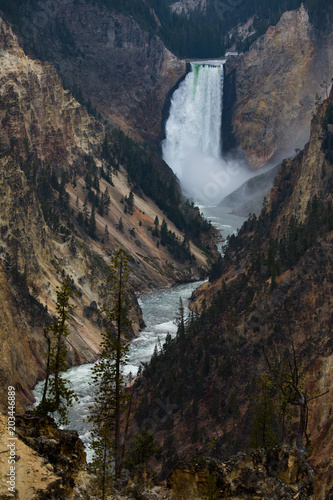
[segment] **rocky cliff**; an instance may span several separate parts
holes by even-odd
[[[198,12],[199,11],[205,14],[207,7],[208,1],[206,0],[180,0],[171,4],[170,7],[171,11],[179,15],[188,15],[192,12],[194,11]]]
[[[296,453],[286,447],[266,451],[262,449],[252,450],[245,452],[240,452],[224,462],[198,457],[191,462],[179,463],[174,469],[168,482],[171,489],[171,498],[176,500],[199,500],[203,498],[227,498],[231,499],[248,498],[254,498],[291,499],[295,498],[313,499],[313,480],[311,471],[306,469]]]
[[[268,451],[261,449],[239,453],[224,462],[206,457],[193,457],[192,461],[178,463],[169,478],[167,485],[157,486],[126,480],[114,488],[109,498],[120,500],[141,498],[143,500],[199,500],[207,498],[253,498],[292,499],[296,497],[303,500],[313,499],[313,481],[311,473],[293,451],[286,446]],[[100,496],[95,485],[95,477],[88,469],[83,446],[75,431],[59,430],[51,417],[41,418],[30,412],[17,416],[17,431],[15,443],[16,460],[15,465],[15,482],[16,498],[24,500],[51,500],[74,499],[97,500]],[[10,450],[0,449],[0,473],[3,480],[0,485],[0,497],[5,500],[13,497],[8,490],[9,485],[5,479],[9,469]],[[0,414],[0,433],[2,443],[6,443],[7,435],[6,419]]]
[[[134,137],[158,143],[160,132],[162,108],[167,94],[185,72],[185,62],[179,60],[167,50],[159,38],[146,32],[131,18],[108,9],[101,4],[82,0],[78,2],[73,0],[66,1],[50,0],[46,2],[32,3],[26,6],[20,28],[21,37],[24,48],[43,61],[53,62],[66,85],[98,111],[102,116]],[[147,30],[154,28],[147,26]]]
[[[268,163],[277,163],[288,155],[293,155],[296,148],[303,147],[309,136],[309,126],[315,107],[316,94],[326,99],[333,72],[333,35],[328,31],[319,34],[310,22],[308,12],[302,5],[299,9],[284,13],[276,26],[270,27],[266,33],[256,41],[244,55],[228,60],[226,65],[227,83],[233,88],[228,90],[229,100],[226,104],[225,141],[225,149],[237,145],[243,152],[253,169]],[[232,129],[233,137],[229,135],[227,128]],[[228,116],[228,109],[231,105],[233,111]]]
[[[68,90],[64,90],[61,80],[52,64],[29,58],[20,47],[11,29],[4,21],[0,19],[0,177],[1,291],[2,295],[0,325],[2,366],[1,371],[2,391],[9,385],[16,386],[24,404],[32,401],[30,390],[43,374],[45,361],[43,328],[55,311],[56,287],[65,277],[69,277],[79,294],[75,301],[78,306],[72,318],[70,329],[68,364],[93,361],[98,354],[102,319],[98,312],[99,292],[112,253],[121,246],[131,254],[131,269],[134,334],[143,324],[135,293],[204,275],[207,269],[207,259],[203,252],[191,243],[189,249],[196,258],[197,263],[177,260],[152,232],[156,215],[161,223],[165,218],[180,248],[184,236],[165,214],[133,181],[129,184],[128,173],[119,161],[110,156],[107,165],[102,153],[106,130],[100,122],[87,113],[87,109],[76,101]],[[157,160],[153,178],[158,185],[175,186],[173,196],[180,196],[176,181],[167,166]],[[197,211],[186,205],[186,221],[199,222]],[[136,193],[130,212],[124,201],[136,185]],[[132,154],[139,154],[140,148],[128,142],[125,151],[132,147]],[[141,152],[147,169],[153,156]],[[103,199],[108,201],[107,209],[96,206]],[[110,173],[101,174],[102,166]]]

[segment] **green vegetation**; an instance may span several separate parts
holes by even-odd
[[[277,23],[284,11],[298,8],[302,4],[301,0],[262,0],[254,2],[250,0],[239,1],[235,6],[223,0],[209,1],[205,15],[199,10],[192,11],[189,16],[175,14],[170,11],[170,0],[94,0],[86,0],[109,10],[119,12],[134,18],[144,30],[152,36],[158,35],[172,52],[183,58],[198,58],[223,56],[225,49],[236,43],[238,50],[246,50],[256,38],[266,32],[268,27]],[[311,20],[320,30],[330,29],[333,12],[331,0],[303,0],[304,5],[308,8]],[[77,47],[69,29],[64,20],[56,19],[53,27],[59,34],[63,57],[84,56],[79,47]],[[0,8],[13,23],[20,26],[26,2],[22,0],[0,0]],[[230,39],[228,33],[237,27],[238,23],[243,23],[253,16],[253,26],[255,30],[255,34],[247,40],[241,41],[235,31]],[[71,89],[78,100],[93,114],[100,117],[90,101],[84,98],[79,88],[74,84]],[[32,9],[37,4],[37,0],[32,0]],[[156,20],[152,8],[157,14],[160,24]]]
[[[97,388],[97,392],[94,405],[89,419],[93,425],[93,439],[92,446],[95,454],[93,463],[98,472],[98,484],[102,493],[102,499],[106,498],[111,479],[119,477],[123,465],[126,434],[121,432],[121,419],[125,412],[130,410],[130,403],[128,395],[125,389],[125,381],[124,368],[128,361],[129,342],[128,337],[131,322],[128,317],[131,306],[129,302],[128,267],[129,257],[124,250],[120,248],[115,254],[109,267],[102,296],[104,304],[102,309],[106,314],[108,325],[103,335],[102,350],[100,357],[93,367],[92,379]]]
[[[124,166],[128,174],[128,179],[132,187],[131,194],[126,198],[127,210],[131,213],[133,209],[134,194],[139,195],[143,193],[154,201],[165,214],[176,226],[180,230],[184,232],[196,243],[200,243],[200,233],[211,231],[212,227],[208,222],[204,220],[191,204],[182,199],[181,190],[173,173],[164,161],[153,151],[133,141],[119,130],[113,129],[105,138],[101,147],[101,156],[106,165],[111,165],[115,173],[120,165]],[[186,259],[190,257],[188,251],[188,240],[184,244],[176,241],[175,235],[164,228],[162,244],[169,247],[172,254],[179,253],[181,260],[185,251]]]
[[[68,423],[68,408],[72,406],[74,401],[80,403],[74,391],[69,387],[69,383],[63,379],[61,374],[67,370],[66,363],[66,358],[67,348],[65,343],[65,339],[69,334],[67,323],[71,313],[75,306],[68,302],[75,292],[67,278],[57,290],[57,300],[56,307],[57,315],[52,324],[48,327],[44,329],[44,332],[48,347],[47,354],[46,376],[42,399],[37,408],[38,413],[44,415],[51,413],[57,412],[60,423],[64,424]]]
[[[273,207],[271,213],[264,213],[259,220],[254,214],[244,223],[243,227],[237,236],[233,235],[229,237],[224,259],[220,258],[213,266],[210,277],[210,281],[215,281],[221,276],[235,256],[239,255],[245,244],[246,235],[249,231],[255,233],[251,237],[251,255],[252,269],[256,274],[256,279],[262,281],[272,278],[272,288],[274,288],[276,277],[288,269],[294,268],[305,252],[314,246],[320,237],[324,237],[327,233],[333,229],[333,208],[331,202],[324,202],[316,196],[308,203],[305,220],[300,223],[295,216],[291,216],[289,223],[282,236],[278,238],[271,238],[265,248],[263,248],[262,241],[265,229],[274,217],[282,201],[286,199],[286,194],[281,191],[280,196]]]
[[[271,375],[267,373],[262,376],[258,379],[259,391],[256,400],[250,440],[249,441],[249,446],[254,447],[260,447],[269,448],[277,444],[277,433],[276,429],[278,416],[278,412],[275,399],[276,393],[276,385]]]
[[[131,471],[132,475],[138,475],[144,480],[148,476],[153,476],[155,475],[153,471],[149,466],[149,459],[158,452],[158,447],[156,447],[154,440],[154,435],[150,433],[146,425],[143,430],[133,440],[126,455],[124,463],[125,468]]]
[[[195,260],[195,256],[191,253],[190,249],[189,240],[187,236],[184,237],[183,242],[180,242],[175,233],[169,230],[166,221],[163,219],[160,232],[161,242],[162,245],[167,247],[167,248],[173,257],[180,262],[186,262],[188,259],[189,263]]]
[[[188,58],[221,57],[227,48],[236,42],[238,50],[246,50],[251,43],[261,35],[265,33],[268,27],[277,23],[284,12],[301,6],[302,0],[262,0],[254,2],[250,0],[243,0],[235,6],[222,0],[213,1],[208,3],[206,15],[199,10],[192,11],[189,16],[171,13],[169,0],[148,0],[146,4],[140,0],[125,1],[119,0],[100,0],[109,10],[118,10],[127,15],[132,15],[142,27],[152,35],[154,34],[160,36],[168,48],[179,57]],[[308,8],[311,20],[319,29],[327,29],[330,25],[333,13],[331,0],[304,0],[304,5]],[[227,34],[240,23],[245,23],[252,15],[254,19],[253,26],[255,30],[255,34],[243,43],[235,33],[230,40]],[[162,24],[159,28],[148,6],[153,8]]]
[[[300,452],[309,447],[306,432],[307,405],[315,395],[307,394],[304,383],[305,370],[290,343],[293,324],[288,323],[295,307],[292,297],[285,297],[285,288],[279,284],[278,277],[287,270],[298,269],[301,273],[300,260],[307,256],[311,260],[317,258],[314,250],[319,241],[323,241],[333,228],[333,210],[329,199],[314,196],[308,205],[305,218],[301,223],[293,216],[281,230],[279,238],[270,237],[270,228],[280,210],[288,203],[291,187],[286,180],[271,211],[264,210],[259,218],[253,215],[244,224],[238,235],[230,237],[224,256],[213,268],[211,280],[215,281],[225,273],[230,273],[231,268],[235,269],[233,279],[228,279],[228,285],[222,282],[207,307],[203,302],[200,315],[193,312],[187,319],[179,312],[178,331],[174,340],[169,336],[162,347],[144,367],[141,384],[148,384],[151,394],[141,399],[135,416],[139,425],[155,411],[154,400],[157,396],[176,409],[174,419],[186,418],[187,428],[187,439],[200,449],[208,451],[206,428],[213,434],[215,425],[229,427],[228,433],[218,438],[212,454],[216,456],[220,453],[229,454],[249,444],[241,441],[252,427],[251,445],[268,447],[281,442],[290,442],[293,437],[297,437]],[[174,425],[171,416],[159,415],[158,432],[166,431]],[[171,451],[164,446],[162,452],[166,474],[174,464]],[[262,375],[266,366],[262,346],[266,348],[271,360],[267,375]],[[245,415],[241,414],[241,404],[246,397],[251,403]],[[253,360],[246,364],[249,373],[243,373],[242,366],[245,359]],[[255,365],[260,368],[252,380],[249,376]],[[205,427],[201,426],[197,416],[205,414]],[[308,355],[302,350],[301,359]],[[254,338],[260,331],[262,336]]]

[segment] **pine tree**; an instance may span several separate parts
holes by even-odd
[[[62,378],[61,373],[66,371],[66,357],[67,349],[64,340],[69,334],[67,322],[71,312],[76,306],[69,303],[69,300],[75,292],[70,285],[69,278],[62,283],[61,288],[57,287],[57,302],[56,306],[57,316],[51,325],[44,330],[45,336],[48,344],[46,376],[42,400],[36,409],[38,413],[45,415],[51,412],[58,412],[60,423],[67,424],[68,407],[72,406],[74,401],[79,401],[74,391],[70,389],[68,383]]]
[[[132,190],[131,190],[127,199],[128,210],[131,215],[133,214],[134,206],[134,195]]]
[[[259,378],[260,392],[257,398],[254,420],[249,445],[255,447],[264,447],[264,448],[272,446],[277,443],[277,436],[274,427],[275,420],[277,419],[277,415],[274,398],[274,383],[271,377],[267,374],[266,374]]]
[[[155,445],[154,440],[153,434],[149,432],[147,425],[142,431],[142,432],[135,437],[132,442],[126,458],[125,463],[126,468],[133,472],[140,472],[144,477],[148,472],[149,465],[148,464],[149,460],[153,455],[157,453],[158,449]]]
[[[109,232],[108,227],[109,226],[105,225],[104,238],[105,241],[109,241]]]
[[[95,212],[95,208],[93,204],[91,214],[89,218],[88,227],[88,233],[94,240],[96,237],[96,225]]]
[[[177,326],[177,336],[182,339],[185,335],[185,309],[182,298],[180,297],[179,299],[179,303],[178,312],[176,315],[175,321]]]
[[[120,476],[122,465],[122,452],[123,444],[121,438],[121,417],[128,405],[128,397],[125,393],[124,367],[128,361],[128,351],[129,347],[128,336],[131,323],[128,316],[131,307],[129,301],[128,268],[129,257],[124,250],[120,249],[115,254],[109,267],[102,296],[104,303],[102,309],[105,313],[109,325],[103,334],[102,351],[99,359],[94,366],[92,378],[97,387],[97,393],[92,413],[89,419],[93,425],[93,441],[92,445],[95,453],[94,464],[98,470],[103,500],[107,492],[109,481]]]
[[[280,402],[280,409],[283,420],[289,412],[291,418],[292,412],[292,408],[298,408],[298,424],[296,434],[296,445],[300,456],[310,450],[310,437],[307,433],[309,402],[323,396],[328,393],[328,390],[311,396],[308,392],[305,381],[306,377],[306,373],[302,364],[302,360],[297,359],[296,352],[292,336],[291,337],[291,352],[286,352],[282,363],[272,363],[265,354],[266,360],[271,376],[274,381]],[[305,437],[306,444],[303,443]]]

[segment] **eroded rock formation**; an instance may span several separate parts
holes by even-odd
[[[29,58],[20,47],[12,29],[0,19],[0,226],[1,241],[0,245],[2,293],[0,324],[0,354],[5,363],[0,366],[2,388],[12,385],[17,387],[23,403],[32,402],[30,390],[43,374],[45,343],[43,328],[55,312],[56,288],[65,277],[69,276],[79,293],[75,300],[77,308],[72,316],[68,341],[68,364],[94,361],[98,353],[103,321],[98,310],[100,289],[113,251],[121,246],[131,254],[133,319],[134,333],[139,330],[143,323],[135,292],[168,285],[177,281],[200,278],[207,270],[206,256],[192,244],[191,249],[197,260],[193,268],[176,261],[164,246],[158,247],[152,232],[156,215],[161,223],[166,217],[162,210],[138,189],[134,202],[133,213],[124,213],[124,198],[128,196],[131,189],[125,168],[120,164],[113,181],[102,178],[98,179],[100,191],[109,193],[110,209],[102,215],[95,211],[96,239],[90,238],[76,219],[81,210],[91,217],[94,208],[89,200],[85,180],[89,165],[93,165],[97,172],[102,163],[100,152],[105,134],[104,126],[87,112],[86,108],[78,103],[68,90],[64,90],[61,80],[52,64]],[[170,182],[173,173],[163,164],[160,169],[165,168],[163,182]],[[168,227],[182,240],[184,235],[168,220]],[[197,213],[191,208],[188,217],[197,217]],[[123,228],[119,229],[120,218]]]
[[[285,447],[266,451],[262,449],[250,450],[246,452],[240,452],[224,462],[201,457],[191,462],[185,462],[177,464],[170,477],[168,483],[172,491],[171,498],[175,500],[199,500],[209,497],[234,499],[245,498],[270,498],[275,500],[300,498],[304,499],[313,499],[313,482],[312,471],[297,457],[297,453]]]

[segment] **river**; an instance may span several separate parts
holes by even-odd
[[[192,293],[203,281],[174,286],[171,288],[157,291],[140,297],[139,301],[146,327],[131,343],[129,357],[129,363],[126,367],[126,373],[136,375],[141,363],[149,361],[157,344],[163,343],[168,333],[175,337],[177,328],[175,322],[175,314],[178,309],[180,296],[186,308]],[[86,448],[88,461],[92,455],[89,447],[90,435],[89,426],[86,420],[89,413],[89,408],[92,404],[94,399],[93,388],[89,384],[91,377],[91,371],[93,364],[88,364],[70,368],[63,376],[70,381],[81,403],[69,409],[69,425],[65,428],[77,430]],[[220,231],[225,239],[229,234],[235,233],[245,219],[228,213],[225,208],[212,206],[200,207],[201,212]],[[40,382],[36,386],[33,392],[37,402],[40,400],[44,383]]]

